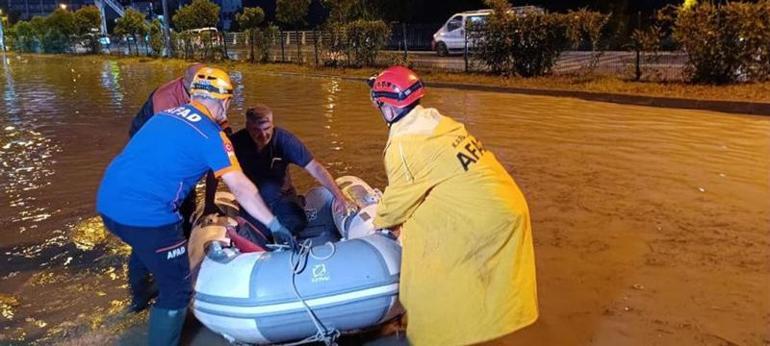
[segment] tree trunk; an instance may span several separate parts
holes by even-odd
[[[250,62],[253,64],[255,61],[254,51],[254,47],[256,36],[256,31],[255,29],[251,29],[250,32]]]

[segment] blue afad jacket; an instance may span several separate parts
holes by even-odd
[[[97,195],[97,211],[117,222],[128,226],[151,227],[166,225],[180,221],[177,209],[187,195],[210,168],[218,177],[230,171],[241,170],[232,145],[205,107],[193,101],[184,106],[163,111],[152,117],[132,138],[121,153],[107,167]]]

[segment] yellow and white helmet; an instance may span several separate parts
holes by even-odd
[[[233,86],[230,78],[226,71],[215,68],[205,67],[199,70],[198,70],[193,79],[190,88],[190,92],[191,96],[200,96],[223,100],[229,99],[233,97]]]

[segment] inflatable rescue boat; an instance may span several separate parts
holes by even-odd
[[[349,176],[336,179],[338,184],[345,195],[359,207],[356,213],[334,215],[331,207],[333,200],[332,193],[321,187],[313,188],[304,195],[306,213],[309,223],[306,230],[307,240],[298,239],[303,245],[299,252],[281,251],[244,253],[229,245],[228,227],[236,226],[237,205],[231,194],[218,192],[216,203],[228,216],[194,215],[196,226],[192,233],[189,246],[191,266],[196,277],[194,289],[193,312],[197,319],[208,328],[232,342],[264,344],[298,341],[333,341],[340,332],[360,330],[386,322],[402,313],[398,300],[401,247],[395,238],[386,231],[375,231],[372,223],[380,193],[358,178]],[[328,231],[335,232],[337,241],[317,241],[328,240]]]

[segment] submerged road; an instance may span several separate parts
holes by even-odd
[[[533,222],[541,316],[537,324],[501,341],[497,344],[575,345],[724,344],[758,345],[770,342],[770,273],[770,118],[710,112],[621,105],[564,98],[430,88],[424,103],[466,123],[473,134],[503,163],[527,196]],[[126,142],[129,122],[154,87],[179,75],[183,65],[113,61],[100,57],[31,57],[2,59],[0,88],[0,225],[0,343],[50,343],[67,338],[94,343],[119,335],[127,340],[141,338],[141,320],[123,319],[115,314],[127,305],[125,278],[126,248],[104,231],[94,211],[94,197],[104,167]],[[260,74],[246,69],[231,72],[237,87],[230,121],[236,129],[242,126],[245,107],[264,102],[275,110],[277,124],[296,132],[335,176],[350,174],[362,177],[375,187],[384,188],[386,184],[381,158],[388,131],[370,102],[363,82]],[[191,325],[185,343],[200,345],[222,340]],[[294,173],[300,192],[310,187],[312,179],[295,169]]]

